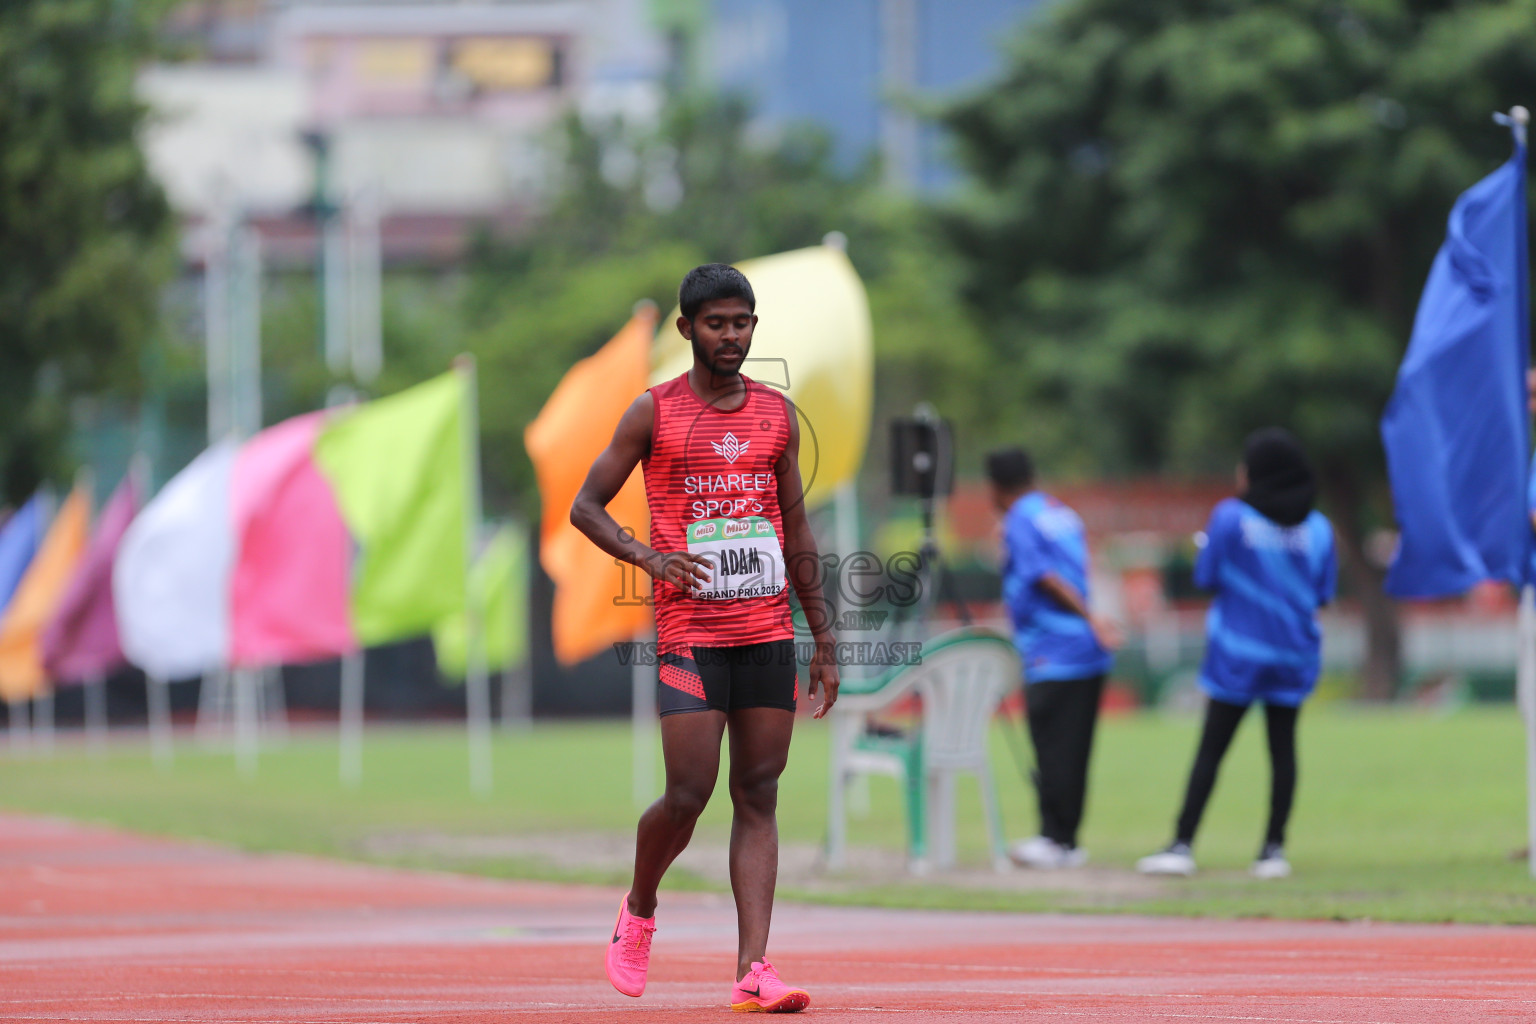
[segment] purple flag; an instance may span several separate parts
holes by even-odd
[[[41,639],[45,671],[57,683],[80,683],[112,671],[126,664],[117,629],[112,586],[112,569],[118,545],[141,504],[140,489],[130,471],[113,494],[101,514],[97,528],[53,619],[44,629]]]

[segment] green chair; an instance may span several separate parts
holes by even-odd
[[[953,866],[956,860],[954,786],[958,774],[974,774],[980,787],[994,865],[999,872],[1009,868],[988,754],[989,723],[1008,692],[1020,684],[1021,666],[1012,642],[992,630],[969,627],[937,636],[924,644],[920,663],[902,666],[871,680],[850,680],[844,684],[831,715],[832,737],[827,862],[833,870],[846,866],[847,790],[857,776],[875,774],[895,777],[902,786],[907,811],[909,866],[914,873]],[[919,725],[906,733],[880,727],[875,717],[915,693],[922,707]]]

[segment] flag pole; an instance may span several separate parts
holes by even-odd
[[[236,760],[239,773],[243,778],[253,778],[257,770],[259,742],[259,721],[257,708],[259,679],[257,669],[247,668],[236,668],[230,672],[233,688]]]
[[[32,698],[37,747],[42,754],[50,756],[54,753],[55,737],[55,714],[54,691],[51,685],[45,684],[45,688]]]
[[[98,757],[105,753],[107,733],[107,707],[104,674],[99,671],[92,674],[85,684],[84,693],[85,715],[85,728],[91,754]]]
[[[173,756],[168,687],[168,681],[155,675],[146,675],[148,711],[148,722],[153,760],[157,768],[164,770],[171,766]]]
[[[340,780],[345,786],[355,787],[362,782],[362,749],[365,676],[364,652],[360,649],[343,654],[340,665],[340,705],[339,710]]]
[[[463,437],[467,493],[466,514],[466,624],[467,628],[466,705],[471,788],[478,795],[488,795],[492,787],[491,734],[488,670],[484,634],[484,590],[482,574],[472,571],[482,519],[476,362],[471,354],[463,354],[454,360],[454,369],[463,376],[465,393]]]
[[[1527,762],[1527,783],[1528,837],[1527,858],[1528,868],[1532,876],[1536,878],[1536,588],[1528,585],[1523,588],[1518,622],[1517,703],[1525,730]]]
[[[1522,589],[1518,616],[1517,705],[1523,721],[1526,743],[1527,769],[1527,864],[1530,875],[1536,879],[1536,590],[1529,581]],[[1526,146],[1530,113],[1524,106],[1513,106],[1508,113],[1494,113],[1494,121],[1510,127],[1516,145],[1522,149]],[[1527,387],[1528,411],[1531,406],[1529,375],[1524,383]],[[1523,292],[1528,290],[1529,281],[1520,281]],[[1529,532],[1536,523],[1528,520],[1525,526]],[[1523,305],[1528,313],[1528,302]]]
[[[632,707],[632,773],[633,799],[636,807],[643,807],[655,800],[656,780],[654,767],[656,739],[659,729],[657,722],[657,693],[659,662],[659,651],[655,629],[649,625],[635,633],[631,661]]]

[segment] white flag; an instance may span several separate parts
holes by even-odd
[[[129,660],[153,676],[165,679],[184,678],[226,665],[229,651],[230,582],[235,550],[231,505],[231,479],[238,445],[226,440],[206,450],[173,479],[138,514],[122,539],[113,568],[113,591],[122,649]]]

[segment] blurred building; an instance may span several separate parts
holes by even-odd
[[[666,88],[685,86],[741,92],[754,102],[764,131],[807,122],[827,132],[845,168],[879,154],[891,184],[933,190],[953,179],[937,128],[921,125],[908,100],[948,95],[983,82],[999,65],[1004,43],[1039,0],[330,0],[193,0],[175,8],[165,29],[176,59],[145,71],[141,91],[157,115],[146,141],[152,163],[178,210],[194,220],[232,209],[259,220],[276,260],[315,247],[302,226],[320,174],[326,199],[339,204],[365,194],[383,215],[386,254],[402,258],[453,259],[462,247],[467,223],[492,218],[512,225],[537,208],[548,187],[552,122],[567,110],[646,121],[659,111]]]
[[[205,1],[179,7],[167,27],[174,45],[190,58],[149,68],[141,77],[141,91],[157,115],[146,142],[153,166],[178,210],[194,221],[229,211],[260,223],[268,258],[311,259],[316,247],[313,212],[317,200],[336,206],[366,200],[380,215],[386,257],[437,261],[457,258],[472,228],[489,218],[513,224],[536,208],[545,190],[552,122],[572,106],[649,117],[659,106],[664,44],[646,22],[642,0],[505,0],[485,3],[274,0]]]
[[[939,129],[921,123],[913,111],[912,101],[931,102],[979,86],[1000,69],[1007,39],[1018,31],[1040,0],[712,0],[713,18],[701,49],[701,68],[708,81],[749,94],[768,125],[810,122],[828,131],[841,164],[848,167],[878,153],[888,181],[899,187],[936,191],[955,180]]]

